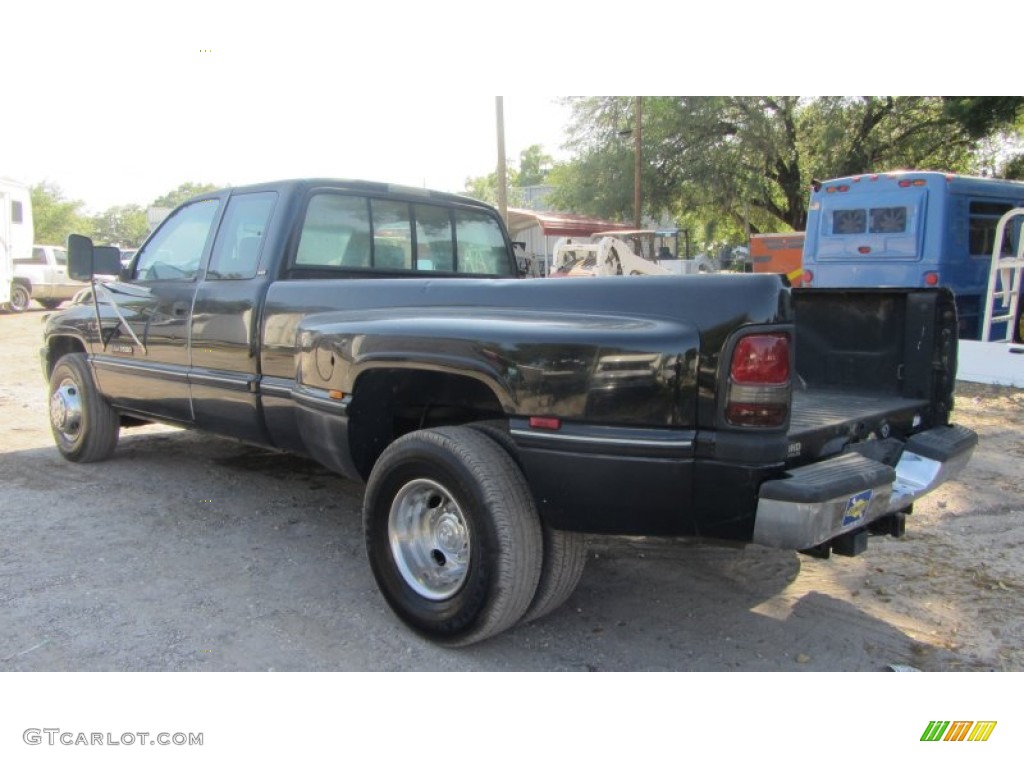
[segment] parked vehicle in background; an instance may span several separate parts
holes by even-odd
[[[10,179],[0,178],[0,308],[23,312],[29,305],[30,295],[26,288],[14,279],[14,260],[30,257],[34,235],[30,191],[28,186]]]
[[[552,262],[551,277],[589,277],[627,275],[671,275],[670,271],[661,266],[654,260],[644,258],[633,251],[627,243],[613,236],[595,236],[591,243],[574,242],[572,238],[560,238],[552,249]]]
[[[772,273],[785,275],[792,286],[798,287],[805,282],[802,266],[802,260],[805,237],[801,232],[758,234],[751,236],[749,253],[754,273]]]
[[[719,265],[711,258],[703,254],[690,257],[688,238],[684,253],[680,247],[680,231],[677,227],[651,230],[628,230],[601,232],[596,233],[592,236],[595,242],[604,236],[613,236],[625,242],[633,253],[649,262],[655,263],[671,274],[679,275],[714,272],[719,271]]]
[[[954,292],[959,320],[958,335],[963,339],[980,340],[986,293],[993,253],[1015,254],[1021,227],[1019,220],[1005,230],[1003,242],[996,246],[995,235],[1000,216],[1024,204],[1024,183],[935,172],[902,171],[840,178],[815,184],[810,200],[803,259],[804,285],[811,287],[948,287]]]
[[[67,249],[61,246],[47,245],[34,245],[29,257],[15,259],[14,266],[15,283],[42,306],[51,309],[72,298],[84,287],[82,282],[73,280],[69,277],[67,269]]]

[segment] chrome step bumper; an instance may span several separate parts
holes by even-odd
[[[860,529],[879,519],[906,509],[916,500],[958,474],[967,464],[977,443],[977,436],[973,431],[957,426],[935,428],[914,436],[907,443],[895,468],[854,453],[850,453],[790,471],[785,478],[766,482],[761,486],[753,536],[754,543],[775,548],[798,550],[810,549]]]

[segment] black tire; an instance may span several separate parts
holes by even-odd
[[[553,529],[542,521],[543,543],[543,559],[540,580],[533,600],[521,622],[526,623],[542,618],[561,606],[575,590],[582,576],[587,561],[588,549],[586,534]],[[521,468],[516,446],[508,432],[501,426],[501,422],[480,422],[469,425],[474,429],[486,434],[505,449]]]
[[[110,457],[116,448],[119,434],[120,422],[118,414],[97,391],[84,354],[74,353],[60,357],[50,376],[50,423],[55,442],[62,455],[68,460],[84,463],[101,461]]]
[[[412,629],[434,641],[451,646],[467,645],[490,637],[516,624],[529,608],[537,588],[542,564],[542,532],[529,489],[513,459],[489,437],[468,427],[447,427],[410,433],[395,441],[384,451],[371,472],[364,500],[363,519],[368,557],[376,582],[393,611]]]
[[[63,300],[53,299],[37,299],[38,303],[45,308],[49,310],[53,310],[60,306]]]
[[[21,313],[27,310],[31,301],[31,295],[29,289],[21,283],[14,283],[11,287],[11,297],[9,305],[11,311],[15,313]]]
[[[551,528],[545,524],[543,528],[543,559],[541,577],[533,600],[522,620],[523,623],[532,622],[549,614],[561,606],[574,592],[583,574],[587,560],[588,550],[587,538],[585,534],[558,530]]]

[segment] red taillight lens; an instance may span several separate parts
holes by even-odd
[[[733,352],[730,371],[733,382],[740,384],[779,384],[788,383],[790,375],[789,352],[789,337],[785,334],[758,334],[743,337],[737,344]]]
[[[813,271],[805,269],[803,273],[803,281],[805,285],[809,285],[813,282],[814,276]]]
[[[926,272],[924,275],[924,281],[927,286],[933,287],[939,285],[939,274],[936,272]]]
[[[768,334],[754,334],[742,337],[734,347],[730,365],[728,389],[725,405],[725,418],[731,424],[743,427],[781,427],[788,418],[791,395],[790,376],[790,340],[787,333]]]

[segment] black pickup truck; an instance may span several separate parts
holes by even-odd
[[[368,558],[384,598],[407,625],[438,642],[463,646],[552,611],[575,589],[586,560],[586,534],[684,536],[747,542],[819,555],[860,553],[869,534],[902,535],[914,501],[962,469],[976,444],[976,434],[950,423],[957,350],[954,298],[946,290],[791,290],[778,275],[718,275],[541,280],[520,279],[506,230],[494,208],[457,196],[372,182],[301,180],[229,189],[197,197],[173,211],[112,283],[95,281],[90,298],[48,317],[41,363],[50,386],[50,418],[57,447],[70,461],[99,461],[114,454],[120,428],[155,421],[191,427],[311,457],[347,477],[366,482],[364,526]],[[69,240],[70,270],[82,280],[117,269],[115,251],[74,235]]]

